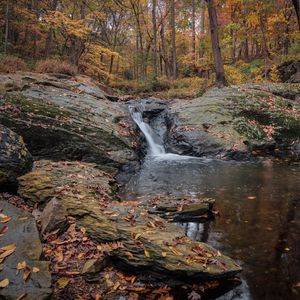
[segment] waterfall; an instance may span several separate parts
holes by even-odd
[[[148,144],[150,155],[155,156],[160,156],[165,154],[166,152],[163,145],[159,144],[155,141],[155,134],[152,128],[143,120],[142,113],[137,107],[132,106],[129,108],[131,113],[132,118],[144,135]]]

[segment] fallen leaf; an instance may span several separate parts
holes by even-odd
[[[249,200],[253,200],[257,198],[254,196],[249,196],[248,198]]]
[[[80,230],[84,235],[86,232],[86,228],[85,227],[81,227]]]
[[[144,248],[144,253],[146,257],[150,257],[150,256],[149,252],[145,249]]]
[[[31,272],[30,268],[26,267],[24,270],[23,276],[23,280],[26,281],[28,280],[31,273]]]
[[[2,279],[4,280],[0,281],[0,288],[4,288],[8,286],[9,284],[9,280],[7,279]]]
[[[27,295],[27,293],[25,293],[21,295],[15,300],[20,300],[24,299]]]
[[[4,225],[6,226],[3,226],[0,230],[0,235],[2,235],[8,231],[8,226]]]
[[[11,219],[11,217],[7,216],[3,218],[2,218],[0,222],[2,223],[6,223],[10,221]]]
[[[169,246],[170,251],[174,254],[179,256],[184,255],[182,253],[173,247],[171,246]]]
[[[26,268],[27,264],[26,265],[26,261],[22,261],[24,262],[20,262],[18,263],[16,268],[18,269],[16,270],[21,270]]]
[[[33,267],[32,272],[35,273],[39,272],[41,270],[39,268],[35,267]]]
[[[60,289],[62,289],[66,287],[69,283],[71,279],[66,277],[63,277],[59,278],[57,282],[59,290]]]
[[[14,244],[12,244],[1,248],[2,252],[3,250],[4,252],[0,254],[0,259],[2,259],[10,255],[15,251],[16,247],[16,245]]]
[[[28,219],[27,215],[26,217],[20,217],[19,219],[20,221],[24,221]]]
[[[162,257],[166,257],[167,255],[167,253],[165,252],[163,252],[161,253]]]

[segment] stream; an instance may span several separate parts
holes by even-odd
[[[197,158],[167,153],[157,137],[154,129],[144,121],[141,112],[135,108],[131,108],[131,115],[146,139],[148,144],[148,152],[139,170],[130,180],[121,193],[122,198],[128,200],[136,200],[157,197],[191,197],[197,199],[210,197],[216,200],[215,209],[219,211],[219,215],[212,221],[203,223],[181,223],[177,226],[184,228],[186,235],[195,240],[207,243],[234,259],[243,267],[243,271],[239,276],[242,282],[239,286],[217,299],[299,299],[294,286],[300,279],[300,169],[299,164],[285,163],[268,160],[257,162],[246,162],[226,161],[204,158]]]

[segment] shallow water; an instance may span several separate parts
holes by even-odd
[[[173,157],[148,157],[141,168],[140,172],[135,175],[124,190],[122,196],[127,199],[137,199],[163,195],[183,197],[187,196],[196,198],[211,197],[216,199],[215,208],[219,210],[220,214],[214,221],[201,224],[193,223],[177,224],[185,229],[186,234],[193,239],[208,243],[239,262],[243,266],[243,271],[240,276],[242,280],[241,285],[218,299],[268,299],[272,300],[291,299],[300,299],[300,290],[292,286],[300,280],[300,165],[285,165],[268,161],[261,163],[248,163],[228,162],[206,159],[189,158],[181,159]]]

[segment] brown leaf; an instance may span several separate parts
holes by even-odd
[[[33,267],[32,272],[35,273],[39,272],[41,270],[39,268],[35,267]]]
[[[25,293],[21,295],[15,300],[20,300],[24,299],[27,295],[27,293]]]
[[[14,244],[12,244],[1,248],[2,252],[3,250],[4,252],[0,254],[0,259],[2,259],[10,255],[15,251],[16,247],[16,245]]]
[[[60,289],[62,289],[66,287],[69,283],[71,279],[66,277],[63,277],[59,278],[57,282],[59,290]]]
[[[2,218],[0,222],[2,223],[6,223],[10,221],[11,219],[12,218],[8,216],[4,216],[6,217]]]
[[[6,279],[4,279],[1,281],[0,282],[0,288],[4,288],[8,286],[9,285],[9,281],[6,277]]]
[[[23,275],[23,280],[26,281],[28,280],[31,273],[31,272],[30,268],[26,267],[24,270]]]
[[[149,252],[145,249],[144,248],[144,253],[146,257],[150,257],[150,256]]]
[[[2,227],[0,231],[0,235],[1,235],[5,234],[8,230],[8,225],[7,227],[6,225]]]
[[[16,270],[21,270],[26,268],[27,264],[26,265],[26,261],[22,261],[24,262],[20,262],[18,263],[16,268],[18,269]]]

